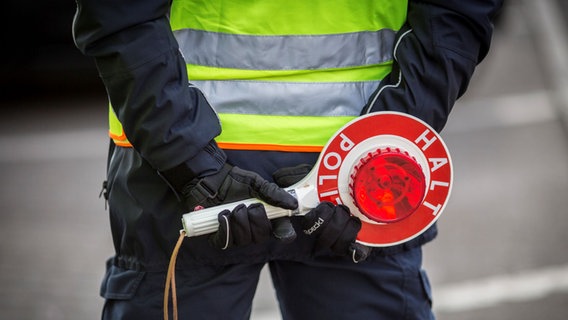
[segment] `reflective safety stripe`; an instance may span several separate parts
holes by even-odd
[[[227,69],[212,67],[200,66],[187,64],[188,76],[192,82],[199,80],[245,80],[268,81],[310,82],[319,82],[326,83],[330,82],[359,81],[379,80],[389,73],[393,63],[390,61],[383,64],[360,67],[355,67],[343,69],[302,70],[258,70],[236,69]]]
[[[379,81],[332,83],[318,83],[242,81],[194,81],[193,83],[203,91],[221,117],[222,113],[241,114],[276,115],[317,116],[354,116],[359,115],[368,98],[378,86]],[[247,123],[256,126],[270,125],[264,122],[247,122],[240,125],[241,130]],[[221,119],[224,130],[229,125]],[[322,119],[317,123],[322,123],[326,121]],[[336,121],[331,119],[327,121]]]
[[[223,149],[228,150],[244,150],[267,151],[294,152],[309,152],[318,153],[323,150],[323,146],[293,146],[273,144],[245,143],[219,142],[217,142],[218,146]]]
[[[125,134],[123,130],[122,125],[118,119],[111,105],[109,103],[109,136],[114,142],[117,146],[126,147],[132,147]]]
[[[227,114],[219,114],[221,121],[224,125],[222,133],[216,140],[222,148],[238,149],[316,152],[320,151],[334,133],[341,127],[355,117],[351,116],[337,117],[317,117],[294,116]],[[258,124],[254,126],[243,126],[247,123]]]
[[[390,61],[392,49],[395,37],[395,30],[385,29],[375,31],[303,36],[258,36],[229,34],[190,29],[176,30],[175,35],[187,64],[224,68],[255,70],[305,70],[345,68],[379,64]],[[318,54],[305,54],[315,52]]]
[[[264,150],[298,152],[320,152],[327,141],[340,127],[354,118],[353,116],[345,116],[328,118],[319,117],[261,115],[230,114],[219,114],[221,121],[225,126],[221,134],[216,140],[221,148],[237,150]],[[119,121],[109,105],[109,121],[110,125],[109,134],[117,146],[126,147],[132,147],[125,135]],[[258,126],[243,126],[244,123],[254,123]]]
[[[123,133],[119,136],[116,135],[109,131],[109,135],[116,145],[122,147],[132,147],[131,143],[130,143],[126,137],[127,136]]]

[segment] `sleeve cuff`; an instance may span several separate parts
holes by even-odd
[[[201,178],[216,173],[222,168],[226,161],[226,155],[217,145],[215,141],[211,141],[202,151],[192,158],[168,170],[161,171],[160,174],[169,184],[179,194],[185,185],[192,180],[196,178]]]

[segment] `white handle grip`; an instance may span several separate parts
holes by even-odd
[[[254,198],[203,209],[187,213],[182,216],[182,224],[187,237],[197,236],[212,233],[217,231],[219,227],[218,218],[218,214],[225,210],[232,210],[240,204],[245,204],[247,207],[254,203],[263,203],[268,218],[273,219],[281,217],[296,215],[301,215],[306,213],[317,205],[317,196],[314,202],[313,197],[315,193],[314,187],[306,186],[307,187],[285,189],[290,193],[298,198],[298,210],[289,210],[269,205]]]

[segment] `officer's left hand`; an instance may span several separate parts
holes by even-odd
[[[302,164],[295,167],[287,167],[281,168],[274,172],[272,176],[274,181],[279,187],[284,188],[288,187],[296,183],[306,176],[310,171],[312,166],[307,164]],[[273,233],[277,238],[286,240],[285,242],[292,242],[296,237],[296,233],[289,217],[283,217],[272,220]]]
[[[271,205],[291,210],[297,208],[297,199],[275,184],[264,179],[257,173],[241,169],[226,163],[218,172],[199,179],[193,179],[183,187],[182,194],[188,209],[199,207],[210,207],[220,204],[238,201],[249,198],[257,198]],[[296,236],[295,232],[290,233],[288,229],[282,230],[280,225],[273,226],[266,214],[264,205],[258,203],[247,206],[242,203],[232,210],[226,210],[218,214],[219,230],[210,237],[211,243],[214,247],[224,249],[262,243],[269,240],[272,235],[281,242],[286,243],[293,241]]]
[[[307,235],[316,238],[316,245],[315,250],[316,252],[329,249],[334,253],[341,256],[350,255],[355,263],[365,260],[371,252],[371,248],[355,242],[357,234],[361,228],[361,222],[359,218],[351,215],[349,208],[343,205],[335,205],[329,202],[322,202],[315,208],[306,214],[302,223],[303,232]]]
[[[215,247],[224,250],[229,248],[262,243],[269,240],[273,229],[270,221],[267,216],[263,205],[259,203],[254,203],[247,207],[245,204],[240,204],[232,210],[225,210],[219,213],[218,217],[219,227],[218,231],[211,235],[209,239],[210,243]]]

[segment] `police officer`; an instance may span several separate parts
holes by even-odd
[[[328,138],[341,126],[358,115],[387,110],[406,112],[422,119],[440,132],[454,103],[464,93],[477,64],[487,55],[492,33],[492,19],[501,6],[500,0],[356,1],[290,0],[284,1],[112,0],[78,0],[73,32],[78,49],[94,59],[108,94],[111,143],[106,187],[111,227],[116,253],[108,262],[100,293],[105,299],[103,319],[155,319],[162,316],[162,301],[168,261],[178,237],[181,214],[200,206],[206,207],[256,196],[270,204],[293,210],[298,202],[282,189],[307,174]],[[268,263],[283,319],[432,319],[429,285],[421,264],[421,246],[436,236],[435,226],[415,239],[395,247],[371,250],[354,242],[361,224],[345,207],[322,203],[304,217],[267,220],[263,205],[240,206],[219,214],[220,230],[212,235],[186,239],[177,259],[177,296],[180,316],[195,319],[248,319],[260,271]]]

